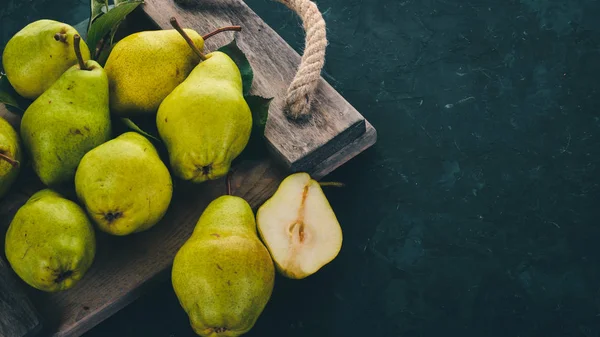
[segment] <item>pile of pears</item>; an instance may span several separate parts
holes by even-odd
[[[92,59],[90,49],[73,26],[45,18],[29,24],[11,38],[4,49],[2,61],[6,77],[17,93],[32,102],[24,113],[18,131],[0,116],[0,201],[5,197],[25,164],[29,164],[44,187],[33,195],[17,211],[5,235],[5,253],[11,267],[22,280],[33,288],[46,292],[66,291],[78,284],[92,266],[96,253],[97,230],[111,236],[126,236],[150,230],[165,217],[173,198],[173,179],[179,179],[196,184],[225,177],[230,173],[232,161],[242,153],[249,141],[252,129],[252,114],[243,94],[241,72],[231,57],[220,51],[204,53],[204,37],[193,30],[181,28],[174,18],[172,30],[143,31],[129,35],[115,44],[104,66]],[[193,232],[177,253],[173,261],[172,284],[181,305],[189,317],[192,328],[199,336],[240,336],[252,328],[269,301],[273,290],[276,271],[288,278],[301,279],[312,275],[335,258],[341,249],[342,233],[338,221],[319,184],[306,173],[293,173],[283,180],[275,193],[254,213],[248,202],[238,196],[224,195],[211,202],[199,218]],[[155,117],[157,130],[168,154],[164,161],[156,147],[145,135],[135,132],[116,134],[113,117]]]

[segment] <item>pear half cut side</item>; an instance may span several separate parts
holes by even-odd
[[[285,178],[271,198],[266,201],[259,209],[257,213],[257,225],[260,236],[270,252],[279,272],[288,278],[301,279],[312,275],[335,258],[341,249],[343,238],[341,227],[319,183],[311,178],[309,174],[301,172],[293,174]]]

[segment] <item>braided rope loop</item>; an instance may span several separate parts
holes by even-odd
[[[286,115],[293,120],[302,119],[310,116],[311,112],[311,108],[312,98],[321,77],[321,73],[325,60],[325,53],[327,45],[326,28],[325,22],[316,4],[309,0],[277,0],[296,12],[302,20],[306,36],[305,41],[305,50],[296,74],[288,90],[286,100]]]

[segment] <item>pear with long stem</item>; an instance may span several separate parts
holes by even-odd
[[[53,187],[65,184],[72,184],[77,167],[81,159],[87,152],[110,139],[112,135],[109,106],[108,81],[105,71],[96,61],[91,60],[85,61],[81,54],[80,47],[81,39],[77,34],[74,39],[74,51],[79,63],[70,68],[45,92],[29,106],[23,116],[21,124],[21,134],[24,146],[31,158],[33,169],[43,183],[48,186]]]
[[[218,51],[205,54],[194,45],[193,41],[179,25],[174,17],[170,24],[182,35],[192,51],[203,61],[198,64],[186,79],[165,98],[159,107],[156,119],[158,131],[168,150],[173,174],[181,179],[198,183],[223,177],[229,172],[232,162],[244,149],[248,143],[252,128],[252,114],[244,97],[241,73],[234,61],[225,53]]]

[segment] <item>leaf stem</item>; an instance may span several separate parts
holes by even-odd
[[[199,56],[202,61],[206,60],[206,56],[201,52],[191,39],[185,32],[178,22],[176,18],[172,17],[170,20],[171,25],[174,27],[185,40],[192,50]]]
[[[222,32],[231,31],[238,31],[238,32],[242,30],[242,27],[240,26],[225,26],[227,27],[223,27],[216,30],[201,37],[205,40],[205,41],[211,37]]]
[[[231,170],[229,171],[226,177],[226,189],[227,195],[231,195],[231,176],[233,175],[233,171]]]
[[[81,53],[80,46],[81,37],[77,34],[75,34],[74,37],[74,48],[77,59],[81,70],[89,70],[86,66]]]
[[[14,168],[18,168],[20,165],[19,161],[15,160],[7,155],[3,153],[0,152],[0,160],[3,160],[7,162],[13,166]]]
[[[99,45],[100,44],[98,48],[96,48],[94,56],[94,59],[97,60],[101,52],[105,45],[106,40],[107,39],[103,38],[99,41]]]

